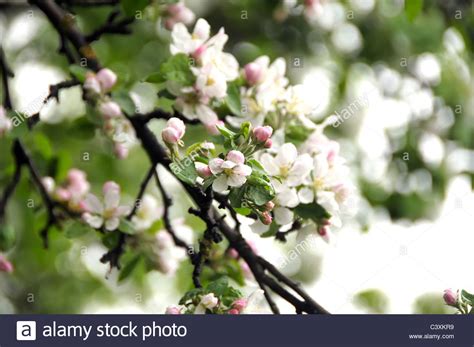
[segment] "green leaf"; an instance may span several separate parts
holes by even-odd
[[[137,11],[141,11],[149,4],[149,0],[120,0],[121,5],[123,10],[127,16],[135,16],[137,13]]]
[[[156,72],[151,74],[145,79],[145,82],[152,83],[156,83],[158,84],[162,83],[166,81],[164,78],[163,74],[160,72]]]
[[[102,239],[102,243],[109,249],[111,249],[115,248],[118,244],[120,236],[120,232],[109,232],[105,234]]]
[[[173,107],[175,103],[175,101],[174,100],[163,97],[160,97],[157,101],[157,105],[158,107],[166,112],[171,113],[173,113]]]
[[[389,300],[387,296],[382,292],[378,290],[374,289],[370,289],[359,293],[355,296],[355,303],[360,307],[367,309],[371,313],[378,314],[382,314],[386,312],[389,304]]]
[[[125,264],[120,272],[118,280],[120,282],[122,282],[130,276],[140,262],[142,258],[140,254],[136,255],[130,260]]]
[[[134,102],[127,91],[125,90],[121,90],[113,93],[112,94],[113,99],[117,102],[124,113],[130,116],[136,113],[136,107]]]
[[[230,286],[226,277],[221,278],[208,284],[206,288],[206,293],[214,293],[220,300],[224,305],[229,306],[236,300],[243,297],[242,293],[238,290]]]
[[[279,227],[274,221],[270,226],[269,230],[268,230],[260,236],[264,238],[270,237],[272,237],[279,231]]]
[[[195,76],[191,70],[190,60],[188,56],[182,53],[171,56],[166,62],[161,65],[160,70],[161,77],[162,81],[172,81],[177,83],[181,85],[188,86],[193,85],[195,80]],[[156,75],[154,78],[157,79]]]
[[[238,208],[242,206],[242,201],[243,201],[246,190],[246,186],[245,186],[238,189],[231,189],[231,190],[228,196],[229,200],[231,204],[234,208]]]
[[[301,204],[297,206],[294,210],[295,213],[299,216],[304,219],[310,219],[316,222],[320,222],[323,219],[329,219],[331,216],[322,206],[315,202],[308,204]]]
[[[10,136],[18,138],[21,138],[25,136],[29,131],[27,121],[27,116],[26,114],[15,111],[10,111],[9,110],[8,115],[12,121],[13,127],[10,133]]]
[[[405,12],[409,20],[412,21],[420,14],[423,8],[423,0],[409,0],[405,1]]]
[[[219,131],[225,138],[229,139],[233,139],[235,138],[237,134],[226,127],[222,125],[216,125],[216,126]]]
[[[251,209],[244,207],[238,207],[234,208],[235,211],[236,212],[241,215],[246,216],[248,216],[252,211]]]
[[[90,232],[94,230],[89,226],[83,223],[76,221],[71,221],[65,226],[64,230],[64,234],[67,238],[71,239],[80,237]]]
[[[120,222],[119,228],[118,229],[122,232],[126,234],[132,235],[136,233],[136,230],[133,224],[133,223],[128,220],[124,219],[123,218]]]
[[[248,140],[250,134],[251,124],[250,122],[243,122],[241,126],[240,132],[245,139],[246,140]]]
[[[88,69],[78,65],[70,65],[69,68],[70,73],[79,81],[82,83],[85,81],[86,77],[86,76],[89,71]]]
[[[202,288],[196,288],[189,291],[180,299],[179,303],[180,305],[184,305],[188,302],[190,301],[194,302],[198,296],[204,293],[204,289]]]
[[[169,166],[175,176],[182,181],[190,185],[195,185],[198,175],[193,161],[189,157],[177,162],[174,162]]]
[[[241,107],[240,89],[238,85],[234,83],[230,83],[227,89],[227,93],[226,102],[230,110],[233,114],[238,116],[241,115]]]
[[[245,195],[247,199],[255,203],[256,205],[261,206],[272,200],[274,197],[273,191],[270,185],[256,185],[250,184],[247,189]]]
[[[468,301],[471,305],[471,306],[474,305],[474,295],[470,293],[465,290],[461,290],[461,294],[464,300]]]
[[[16,237],[14,227],[8,224],[2,224],[4,225],[0,225],[0,251],[1,251],[5,252],[9,250],[14,246]],[[5,222],[0,220],[0,224],[1,223]]]

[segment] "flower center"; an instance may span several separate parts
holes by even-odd
[[[315,178],[313,182],[313,186],[315,190],[319,190],[323,189],[324,185],[324,180],[320,178]]]
[[[224,169],[224,171],[225,175],[230,176],[234,175],[233,174],[233,169],[227,168],[229,169]]]
[[[215,84],[215,80],[213,78],[209,77],[208,78],[206,84],[206,86],[211,86]]]
[[[291,168],[287,166],[284,166],[280,167],[280,176],[283,176],[281,177],[286,178],[288,176],[290,169]]]

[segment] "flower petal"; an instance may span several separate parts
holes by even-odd
[[[290,143],[286,143],[281,146],[281,147],[275,159],[277,165],[281,167],[290,166],[296,159],[298,155],[297,149],[296,148],[294,144]]]
[[[261,157],[260,161],[263,166],[269,175],[274,176],[279,175],[280,173],[280,169],[276,162],[274,157],[268,153],[264,153]]]
[[[304,187],[298,192],[298,196],[301,203],[306,204],[308,204],[314,201],[314,190],[308,187]]]
[[[276,223],[280,225],[286,225],[292,223],[294,216],[293,212],[289,209],[284,207],[276,207],[274,210],[274,214]]]
[[[211,173],[215,175],[223,172],[223,170],[222,166],[224,162],[224,160],[220,158],[216,158],[209,161],[209,167],[211,171]]]
[[[87,212],[82,215],[82,219],[90,226],[95,229],[98,229],[102,227],[104,221],[102,217],[97,215],[94,215],[90,213]]]
[[[232,187],[241,187],[246,181],[247,180],[245,176],[236,174],[232,174],[234,175],[229,176],[227,180],[227,184]]]
[[[214,180],[213,185],[213,189],[217,192],[223,192],[226,190],[227,190],[228,185],[227,180],[227,176],[225,175],[221,175]]]
[[[109,218],[111,219],[106,220],[105,224],[105,228],[109,231],[113,231],[117,229],[119,227],[120,223],[120,219],[116,217]]]
[[[87,212],[99,214],[102,214],[104,210],[104,207],[102,203],[95,195],[91,194],[87,194],[87,195],[82,204],[83,204],[84,208]]]

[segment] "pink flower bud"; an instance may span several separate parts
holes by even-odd
[[[7,260],[4,256],[0,254],[0,272],[11,273],[14,271],[13,266],[10,261]]]
[[[165,314],[169,314],[174,315],[181,314],[181,309],[178,307],[173,305],[168,307],[167,308]]]
[[[190,9],[186,7],[184,3],[180,2],[178,3],[169,5],[167,9],[168,14],[173,18],[175,22],[180,22],[185,24],[189,24],[193,22],[195,18],[194,14]]]
[[[269,139],[264,143],[264,147],[267,148],[271,148],[272,146],[272,141],[273,140]]]
[[[235,300],[234,303],[232,305],[233,308],[239,310],[237,311],[242,312],[244,310],[248,303],[246,299],[242,298]]]
[[[253,131],[254,138],[259,142],[261,143],[265,143],[271,136],[273,132],[273,131],[272,127],[268,126],[257,126]]]
[[[235,150],[233,150],[227,153],[226,159],[231,161],[237,164],[242,164],[245,162],[245,158],[242,152]]]
[[[320,236],[327,242],[329,242],[329,229],[327,225],[323,225],[325,226],[319,227],[317,231]]]
[[[72,195],[70,191],[64,188],[58,188],[55,193],[57,199],[60,201],[64,202],[70,200]]]
[[[265,205],[265,209],[268,211],[272,211],[274,209],[275,205],[272,201],[268,201]]]
[[[174,18],[167,18],[164,23],[165,28],[170,31],[171,31],[176,23],[177,23]]]
[[[204,124],[205,127],[209,134],[213,135],[217,135],[220,134],[219,130],[217,129],[217,125],[222,126],[224,125],[224,122],[220,120],[217,121],[217,122],[209,124]]]
[[[197,162],[196,163],[196,170],[199,176],[203,178],[206,178],[212,176],[212,173],[209,166],[203,163]]]
[[[232,310],[231,308],[228,312],[228,314],[235,315],[241,314],[240,313],[240,311],[234,308]]]
[[[112,89],[112,87],[116,84],[117,80],[117,75],[111,70],[107,68],[103,68],[96,75],[99,82],[103,91],[106,92]]]
[[[175,117],[171,117],[167,122],[167,127],[170,127],[176,130],[178,135],[180,139],[184,136],[186,128],[185,124],[184,123],[181,119]]]
[[[86,74],[86,78],[83,86],[86,91],[91,92],[95,94],[100,94],[101,92],[101,87],[100,83],[95,74],[91,73]]]
[[[446,289],[444,292],[443,298],[446,304],[450,306],[457,307],[458,298],[458,294],[454,292],[454,291],[450,289]]]
[[[177,144],[180,139],[180,137],[178,132],[176,129],[169,127],[165,127],[167,128],[163,129],[162,134],[163,141],[170,144]]]
[[[272,218],[271,214],[267,211],[264,211],[261,216],[261,220],[264,225],[269,225],[271,224],[273,219]]]
[[[258,83],[261,80],[263,73],[261,66],[254,62],[253,62],[246,64],[244,68],[244,74],[245,78],[250,85],[254,85]]]
[[[100,112],[104,118],[115,118],[121,116],[122,114],[120,107],[117,103],[112,101],[107,101],[109,102],[105,102],[100,105]]]
[[[234,248],[230,248],[228,251],[229,258],[230,257],[236,259],[240,258],[239,257],[239,253]]]
[[[105,197],[111,193],[112,193],[115,195],[119,195],[120,193],[120,187],[116,182],[112,181],[107,181],[103,186],[103,193]]]
[[[128,157],[129,151],[129,150],[125,145],[118,143],[116,143],[114,147],[114,152],[117,157],[117,158],[122,160]]]

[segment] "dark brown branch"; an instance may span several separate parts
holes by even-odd
[[[130,34],[132,31],[128,26],[134,22],[134,17],[129,17],[118,20],[116,20],[118,15],[120,14],[120,11],[116,10],[111,12],[111,13],[104,24],[90,34],[86,36],[86,40],[90,43],[97,40],[101,38],[102,35],[107,34],[118,34],[123,35]]]
[[[3,105],[7,110],[11,110],[12,108],[12,104],[9,86],[8,83],[8,78],[10,78],[14,77],[14,75],[12,71],[6,62],[5,53],[2,47],[0,45],[0,70],[2,75],[3,95]]]
[[[172,199],[170,197],[165,190],[163,185],[157,172],[155,170],[154,174],[156,182],[161,194],[164,206],[164,210],[163,219],[165,227],[167,231],[171,236],[176,246],[180,247],[186,250],[186,252],[192,263],[194,263],[195,259],[195,255],[194,248],[190,246],[185,242],[177,236],[176,231],[175,231],[170,219],[170,209],[173,203]]]
[[[94,51],[87,40],[77,28],[75,24],[75,21],[73,16],[65,11],[56,3],[52,0],[29,0],[30,3],[37,6],[48,18],[60,35],[64,35],[71,43],[82,58],[85,58],[85,62],[88,67],[93,70],[96,71],[100,70],[101,66]]]
[[[21,177],[21,170],[23,163],[20,156],[16,152],[16,147],[13,147],[12,152],[13,156],[15,159],[15,170],[12,178],[5,188],[5,189],[0,200],[0,225],[5,218],[6,208],[9,200],[12,196],[16,188],[20,181]]]
[[[152,165],[152,166],[147,173],[145,177],[142,181],[140,185],[140,188],[134,203],[132,211],[130,213],[127,217],[128,220],[131,220],[132,218],[136,213],[141,203],[141,201],[148,185],[154,174],[156,170],[156,165]]]
[[[285,231],[278,231],[275,235],[275,239],[279,240],[280,241],[285,242],[287,241],[286,237],[291,233],[299,230],[302,226],[301,221],[297,219],[298,220],[295,220],[290,228],[291,229],[289,229]]]

